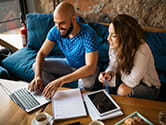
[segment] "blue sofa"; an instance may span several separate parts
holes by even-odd
[[[35,58],[38,51],[43,43],[48,32],[50,28],[54,25],[53,18],[52,14],[48,14],[30,13],[31,14],[27,14],[26,20],[28,36],[28,42],[27,46],[17,51],[8,57],[2,60],[1,62],[0,73],[0,77],[3,78],[9,78],[9,80],[11,76],[13,76],[19,79],[30,82],[33,78],[34,74],[32,70],[32,65],[35,61]],[[161,82],[163,86],[166,86],[166,65],[165,67],[166,61],[166,32],[155,32],[145,31],[145,38],[151,49],[155,59],[155,63]],[[98,64],[100,67],[102,72],[107,66],[108,64],[108,45],[106,41],[107,40],[108,32],[108,25],[100,24],[93,22],[91,23],[87,23],[87,25],[90,25],[95,30],[99,37],[98,39],[99,45],[99,60]],[[55,46],[53,50],[51,52],[48,57],[64,57],[64,56],[58,46]],[[69,84],[66,84],[66,87],[74,88],[77,87],[77,82],[73,82]],[[84,23],[83,19],[78,17],[79,18],[77,18],[79,22]]]

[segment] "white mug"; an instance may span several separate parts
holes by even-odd
[[[47,114],[44,112],[40,112],[42,113],[37,113],[34,120],[35,120],[35,125],[47,125],[49,121],[48,118]]]
[[[91,122],[90,121],[89,125],[103,125],[105,124],[101,121],[95,120]]]

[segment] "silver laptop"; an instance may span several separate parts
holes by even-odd
[[[12,100],[24,110],[27,112],[31,112],[32,110],[36,109],[45,104],[49,103],[51,101],[50,99],[46,99],[43,95],[39,95],[34,92],[30,92],[27,88],[22,88],[12,92],[8,89],[2,84],[0,82],[0,85],[3,89],[9,96],[11,99]]]

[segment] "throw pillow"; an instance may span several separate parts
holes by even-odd
[[[53,25],[54,27],[53,16],[52,14],[48,14],[34,13],[30,13],[26,15],[26,23],[27,27],[28,41],[28,46],[32,48],[32,49],[39,50],[44,41],[49,30]]]
[[[0,66],[0,78],[8,79],[9,77],[8,71],[4,68]]]
[[[33,63],[34,63],[37,52],[37,50],[34,50],[28,47],[24,47],[24,48],[17,51],[11,55],[6,58],[2,60],[1,65],[7,69],[10,74],[11,75],[16,77],[22,80],[29,81],[29,82],[33,79],[34,75],[32,68]]]

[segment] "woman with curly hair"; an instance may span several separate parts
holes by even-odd
[[[108,84],[109,88],[113,94],[115,89],[115,94],[121,95],[124,96],[130,96],[134,97],[151,99],[155,99],[158,97],[159,93],[160,86],[161,86],[159,78],[155,68],[153,55],[149,47],[143,38],[143,31],[141,27],[138,23],[137,20],[130,16],[128,15],[123,14],[116,16],[112,21],[109,27],[109,35],[107,39],[109,43],[109,65],[105,71],[106,72],[101,72],[99,76],[99,81],[102,83]]]

